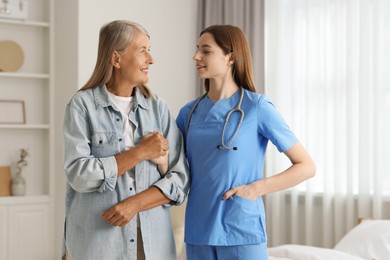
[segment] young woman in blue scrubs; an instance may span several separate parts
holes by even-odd
[[[191,184],[186,210],[185,229],[185,238],[188,260],[206,260],[210,259],[229,260],[261,260],[268,259],[265,213],[262,196],[270,193],[289,188],[315,175],[316,167],[311,157],[285,122],[280,114],[267,96],[256,93],[253,78],[250,51],[245,35],[238,27],[227,25],[216,25],[207,28],[201,32],[194,59],[198,76],[205,80],[205,95],[187,104],[181,109],[176,121],[185,138],[186,154],[190,166]],[[269,178],[264,178],[263,168],[266,149],[269,140],[288,157],[292,164],[289,168]]]

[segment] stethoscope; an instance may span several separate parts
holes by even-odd
[[[235,138],[242,123],[244,116],[244,112],[241,108],[241,105],[243,100],[244,92],[244,88],[241,87],[240,90],[241,91],[240,96],[239,102],[238,102],[236,107],[229,111],[225,119],[224,125],[223,127],[221,140],[221,144],[217,146],[218,149],[233,150],[237,150],[238,148],[237,147],[233,147],[231,146]],[[237,127],[230,140],[226,145],[225,143],[225,137],[224,139],[226,126],[230,118],[230,116],[235,112],[239,112],[240,114],[240,119],[238,123]],[[206,93],[199,97],[198,99],[195,103],[190,112],[189,115],[187,122],[186,129],[186,136],[187,138],[188,134],[190,123],[192,116],[193,113],[202,99],[206,97],[208,93]]]

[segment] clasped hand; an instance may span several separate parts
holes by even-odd
[[[167,157],[169,153],[169,145],[167,140],[166,140],[161,132],[155,132],[144,135],[139,145],[139,146],[144,148],[145,159],[151,161],[156,164],[163,164],[167,162]]]

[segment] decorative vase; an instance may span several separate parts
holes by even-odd
[[[12,195],[17,196],[24,196],[26,192],[26,182],[23,176],[19,173],[12,179],[12,185],[11,187],[12,191]]]

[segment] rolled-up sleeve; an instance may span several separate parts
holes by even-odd
[[[190,178],[188,164],[184,152],[183,137],[177,126],[175,121],[171,115],[166,104],[162,102],[160,105],[160,113],[162,122],[161,122],[164,129],[164,135],[167,139],[169,143],[169,168],[167,174],[160,180],[153,184],[157,187],[165,194],[163,195],[172,200],[171,204],[178,205],[183,203],[188,193],[189,189]]]
[[[85,110],[72,99],[67,106],[65,112],[63,127],[64,143],[64,168],[67,179],[71,187],[78,192],[92,192],[96,191],[103,192],[114,189],[117,181],[117,165],[115,157],[111,156],[102,158],[95,158],[91,153],[91,149],[90,132],[87,114]]]

